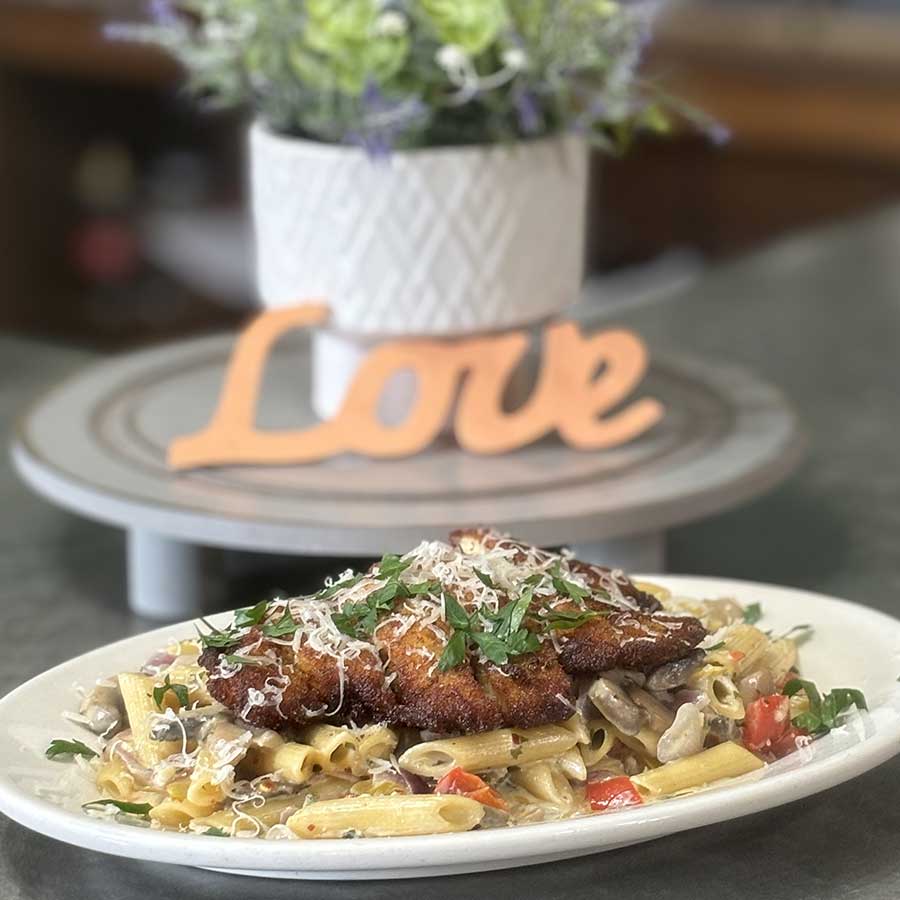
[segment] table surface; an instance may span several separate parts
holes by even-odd
[[[678,297],[616,312],[616,319],[638,329],[654,348],[696,352],[748,365],[783,389],[798,407],[811,439],[811,454],[798,473],[778,490],[742,508],[672,532],[669,546],[671,570],[777,582],[845,597],[900,616],[900,452],[900,379],[896,363],[900,334],[900,211],[887,212],[872,218],[789,239],[744,260],[712,271]],[[900,762],[899,758],[854,781],[790,806],[630,848],[555,865],[422,882],[323,884],[252,880],[102,856],[42,838],[0,817],[0,896],[5,900],[218,898],[235,893],[246,900],[290,898],[387,898],[491,896],[589,897],[720,898],[724,887],[730,897],[895,900],[900,894]],[[147,627],[125,609],[123,537],[114,530],[78,519],[39,500],[19,484],[5,458],[0,463],[0,592],[6,638],[0,660],[0,693],[65,659]],[[13,338],[0,338],[0,439],[8,439],[14,415],[41,390],[91,358],[81,351]]]

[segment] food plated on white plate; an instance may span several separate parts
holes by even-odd
[[[759,627],[760,606],[721,598],[687,597],[613,570],[527,545],[489,530],[456,531],[447,542],[426,542],[403,556],[388,555],[364,573],[345,572],[313,597],[275,598],[235,612],[227,626],[200,622],[197,635],[184,634],[148,659],[135,659],[132,671],[102,673],[67,717],[87,729],[82,739],[55,739],[45,751],[51,759],[73,760],[97,788],[83,814],[165,831],[238,838],[293,840],[430,835],[570,820],[642,807],[755,773],[831,731],[851,709],[866,709],[865,696],[854,687],[820,691],[800,674],[797,645],[810,636],[807,626],[777,634]]]

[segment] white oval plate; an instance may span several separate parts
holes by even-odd
[[[869,770],[900,752],[900,621],[856,604],[802,591],[746,582],[691,577],[647,576],[681,595],[703,597],[733,596],[743,603],[759,602],[765,614],[760,626],[780,633],[799,623],[812,623],[816,633],[801,649],[802,673],[824,687],[846,686],[863,688],[871,705],[868,713],[854,714],[846,724],[807,749],[745,778],[683,798],[664,801],[629,810],[566,821],[450,835],[356,840],[284,841],[273,842],[166,833],[89,818],[79,811],[80,804],[97,796],[75,764],[47,761],[42,754],[52,738],[85,735],[60,716],[75,706],[73,683],[89,684],[102,675],[135,668],[170,637],[192,633],[191,624],[169,626],[98,649],[48,671],[8,694],[0,703],[0,809],[14,820],[45,835],[96,851],[140,859],[215,869],[250,875],[302,879],[368,879],[433,876],[530,865],[613,849],[764,810],[829,788]],[[213,619],[229,620],[228,613]]]

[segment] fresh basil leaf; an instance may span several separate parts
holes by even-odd
[[[465,610],[450,592],[444,591],[443,596],[444,602],[445,618],[449,625],[456,631],[469,631],[471,628],[471,621]]]
[[[743,621],[747,624],[756,624],[762,617],[763,613],[759,602],[750,604],[744,608]]]
[[[477,631],[471,635],[472,639],[487,659],[496,664],[505,664],[509,659],[509,649],[506,643],[489,632]]]
[[[206,619],[201,617],[200,620],[210,631],[205,634],[200,631],[199,627],[195,626],[202,645],[206,648],[214,648],[219,649],[234,645],[238,640],[238,636],[233,630],[224,631],[214,626]]]
[[[178,708],[185,708],[189,706],[189,690],[186,685],[177,683],[171,683],[169,675],[166,675],[163,684],[155,686],[152,693],[153,700],[156,708],[162,710],[162,702],[168,692],[173,692],[178,702]]]
[[[397,596],[403,592],[404,588],[398,580],[390,580],[368,595],[365,600],[365,604],[371,608],[388,608],[391,603]]]
[[[380,576],[384,578],[395,578],[412,564],[412,560],[405,560],[398,556],[393,554],[386,554],[379,563],[378,570]]]
[[[560,594],[569,597],[577,602],[582,601],[591,595],[591,591],[567,580],[555,575],[552,579],[553,588]]]
[[[542,618],[543,622],[552,630],[567,630],[579,628],[589,621],[600,616],[600,612],[592,610],[568,610],[550,609]]]
[[[540,641],[537,635],[523,628],[513,634],[507,639],[506,643],[510,656],[516,656],[537,651],[540,647]]]
[[[51,759],[61,756],[82,756],[86,758],[98,757],[98,753],[78,740],[54,739],[45,751],[46,758]]]
[[[461,631],[456,631],[448,642],[438,663],[438,669],[441,671],[447,671],[455,667],[464,661],[466,656],[466,637],[465,633]]]
[[[268,637],[277,638],[293,635],[299,627],[298,623],[294,620],[289,607],[286,606],[282,617],[275,622],[271,622],[262,626],[261,630],[264,635]]]
[[[140,804],[121,801],[110,799],[99,799],[82,805],[82,808],[88,809],[100,806],[113,806],[124,813],[147,817],[152,809],[152,805],[148,803]]]
[[[802,690],[805,692],[810,703],[810,707],[817,715],[821,704],[821,697],[814,683],[807,680],[795,678],[787,682],[783,688],[782,693],[787,696],[792,696]]]
[[[491,589],[495,589],[495,584],[493,580],[489,574],[480,571],[474,568],[473,570],[478,579],[487,587]]]
[[[545,574],[539,572],[531,575],[524,579],[523,584],[530,586],[536,586],[540,584],[545,578]]]
[[[265,618],[269,602],[264,600],[252,607],[240,609],[235,612],[233,623],[233,627],[238,629],[256,626]]]
[[[271,661],[258,658],[249,657],[238,654],[229,654],[222,657],[226,662],[235,665],[265,667],[271,665]]]
[[[430,581],[403,585],[410,596],[428,595],[432,595],[436,596],[441,589],[441,582],[437,579]]]

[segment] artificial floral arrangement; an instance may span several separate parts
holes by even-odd
[[[113,36],[159,44],[184,62],[196,91],[213,102],[228,105],[250,103],[270,129],[282,134],[327,142],[361,144],[376,155],[389,149],[511,142],[574,131],[613,151],[626,145],[636,128],[667,130],[672,102],[638,77],[637,67],[659,4],[653,0],[286,0],[153,0],[154,25],[111,26]],[[711,125],[699,113],[679,105],[675,110],[703,126]]]

